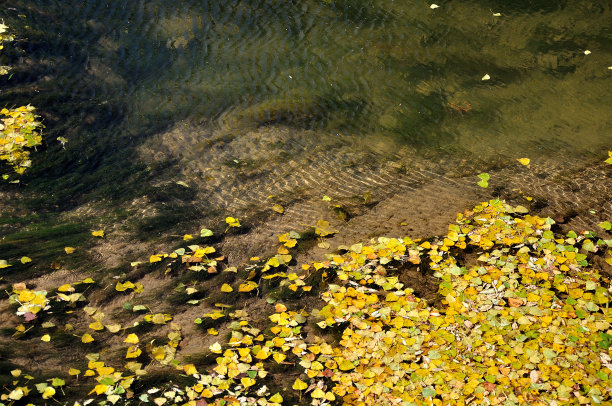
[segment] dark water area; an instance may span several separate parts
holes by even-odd
[[[156,201],[173,200],[187,215],[224,214],[228,210],[255,206],[269,195],[323,195],[362,196],[391,183],[398,172],[411,190],[429,182],[427,176],[454,178],[512,166],[522,156],[556,172],[573,171],[584,163],[600,162],[611,145],[610,85],[612,77],[612,3],[608,1],[445,1],[434,10],[424,1],[193,1],[5,0],[0,16],[18,37],[4,58],[15,67],[12,77],[1,78],[0,105],[35,104],[47,128],[46,146],[34,154],[34,164],[19,186],[2,187],[29,197],[21,203],[33,210],[66,210],[107,199],[118,207],[145,195]],[[177,181],[186,182],[194,191],[175,186]],[[69,139],[64,147],[55,139],[59,136]]]

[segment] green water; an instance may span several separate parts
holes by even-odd
[[[16,67],[12,78],[3,78],[0,105],[31,103],[37,107],[47,127],[47,146],[34,154],[34,166],[18,186],[1,186],[30,197],[23,203],[32,209],[65,210],[103,199],[119,204],[152,192],[165,182],[184,180],[199,192],[182,198],[181,210],[220,211],[255,188],[261,197],[278,192],[309,194],[306,177],[329,180],[320,195],[346,186],[336,175],[341,172],[357,177],[367,168],[371,180],[381,171],[381,161],[407,172],[414,165],[443,175],[488,169],[523,156],[564,166],[570,157],[586,162],[603,159],[612,142],[609,92],[612,76],[612,4],[608,1],[440,1],[437,10],[424,1],[360,0],[342,1],[263,1],[9,0],[0,12],[6,24],[14,28],[18,40],[4,58]],[[295,173],[292,187],[278,185]],[[69,140],[64,149],[56,139],[59,135]],[[366,187],[345,192],[359,195]]]

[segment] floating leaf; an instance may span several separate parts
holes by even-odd
[[[520,158],[516,160],[521,164],[526,166],[530,164],[530,159],[528,158]]]
[[[91,235],[97,237],[104,237],[104,231],[102,230],[91,231]]]
[[[281,205],[277,204],[275,204],[272,206],[272,210],[280,214],[282,214],[284,213],[284,209]]]
[[[204,229],[201,229],[200,234],[201,237],[206,237],[214,235],[212,234],[214,233],[210,230],[206,228],[202,228]]]
[[[233,217],[226,217],[226,223],[227,223],[229,227],[240,227],[240,223],[239,220]]]
[[[221,288],[221,291],[224,292],[228,293],[233,291],[233,288],[228,284],[224,283]]]

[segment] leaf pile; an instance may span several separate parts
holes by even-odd
[[[551,219],[529,215],[524,207],[493,200],[458,215],[445,236],[424,241],[405,238],[379,238],[370,243],[339,247],[338,253],[328,255],[326,261],[300,265],[301,273],[288,271],[296,265],[289,250],[296,247],[301,235],[293,231],[279,236],[280,245],[276,254],[240,270],[224,265],[225,258],[211,246],[194,244],[171,252],[151,255],[149,264],[184,270],[214,274],[227,271],[236,278],[218,288],[221,294],[254,297],[275,286],[290,293],[284,304],[270,297],[266,300],[275,310],[262,321],[262,317],[221,303],[194,321],[206,325],[206,334],[217,337],[223,328],[227,341],[219,339],[205,349],[214,360],[213,365],[181,362],[182,328],[169,313],[148,313],[131,327],[105,321],[105,313],[88,305],[81,310],[90,317],[89,331],[78,335],[84,345],[116,335],[124,343],[125,365],[107,365],[99,353],[89,353],[84,377],[94,378],[89,394],[100,396],[98,404],[144,404],[202,406],[308,404],[318,406],[336,404],[359,405],[464,405],[469,404],[518,405],[607,404],[612,401],[610,280],[588,264],[591,257],[602,254],[609,263],[612,240],[598,239],[594,232],[554,234]],[[36,322],[36,314],[63,300],[73,309],[77,301],[88,300],[74,289],[94,281],[89,279],[72,285],[61,285],[54,296],[15,284],[11,298],[20,315]],[[0,399],[10,405],[36,392],[44,399],[54,398],[66,382],[58,378],[31,386],[29,377],[26,383],[17,378]],[[437,302],[429,303],[400,281],[406,268],[428,268],[439,281]],[[170,383],[152,387],[138,383],[154,366],[176,369],[192,382],[182,386]],[[309,281],[322,277],[318,296],[324,307],[304,310],[300,297],[314,294]],[[140,282],[112,281],[113,289],[133,299],[145,289]],[[323,219],[311,228],[320,239],[335,233]],[[142,333],[141,324],[153,329],[165,328],[167,340]],[[146,311],[149,307],[125,302],[123,309],[135,312]],[[68,387],[82,371],[67,366]],[[180,284],[189,298],[199,290]],[[605,232],[612,227],[606,220],[599,225]],[[16,327],[21,337],[27,333],[23,325]],[[281,387],[277,379],[292,375]],[[187,304],[198,305],[201,299],[188,299]],[[54,324],[46,321],[44,328],[54,328]],[[201,237],[213,235],[207,228]],[[51,341],[48,333],[40,340]]]

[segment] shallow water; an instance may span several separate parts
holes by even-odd
[[[608,1],[449,1],[432,10],[427,2],[377,1],[138,1],[10,0],[2,16],[18,33],[17,49],[9,56],[18,67],[0,95],[1,103],[29,102],[37,106],[48,128],[49,148],[39,152],[24,185],[31,191],[44,191],[53,205],[78,204],[95,197],[130,198],[146,193],[148,186],[169,180],[184,180],[197,187],[206,207],[220,208],[259,189],[247,204],[274,193],[332,193],[362,181],[363,187],[348,188],[345,195],[358,195],[389,184],[397,172],[425,171],[452,177],[503,166],[522,156],[554,166],[557,171],[574,168],[569,162],[602,160],[612,141],[609,89],[612,59],[612,4]],[[64,150],[55,139],[57,135],[70,139]],[[412,187],[422,183],[408,179]]]

